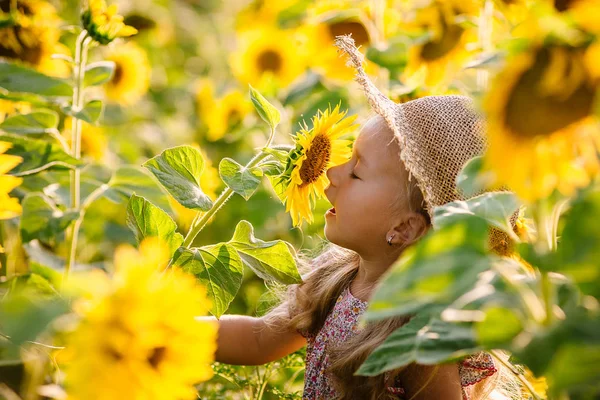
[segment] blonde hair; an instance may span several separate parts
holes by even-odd
[[[348,287],[357,274],[359,267],[360,256],[355,252],[330,243],[317,257],[309,261],[302,258],[298,260],[300,270],[305,272],[302,285],[291,285],[283,294],[283,302],[267,314],[264,319],[273,329],[288,330],[297,330],[306,335],[317,335],[342,292]],[[356,334],[334,348],[328,348],[330,359],[329,373],[341,399],[398,399],[386,389],[392,385],[397,375],[416,373],[415,367],[410,365],[404,368],[371,377],[353,375],[375,348],[382,344],[391,333],[408,322],[412,316],[401,316],[367,323]],[[515,390],[512,384],[514,377],[507,368],[501,364],[496,366],[498,372],[486,379],[465,389],[471,400],[492,398],[497,399],[508,399]],[[410,211],[422,214],[429,228],[431,224],[422,193],[414,180],[409,177],[406,188],[406,195],[399,195],[397,202],[400,207],[407,207]],[[377,116],[368,121],[375,120],[378,129],[389,129],[383,118]]]

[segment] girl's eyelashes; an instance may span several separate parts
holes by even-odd
[[[351,171],[350,173],[350,177],[353,179],[361,179],[353,172],[355,171]]]

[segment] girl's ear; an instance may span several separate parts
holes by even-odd
[[[415,242],[427,232],[428,223],[425,217],[421,213],[410,212],[408,215],[389,231],[387,236],[390,243],[389,238],[391,238],[391,245],[401,245],[408,246]]]

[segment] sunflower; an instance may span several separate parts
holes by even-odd
[[[5,24],[0,27],[0,57],[12,61],[16,61],[33,67],[40,71],[50,75],[64,77],[69,76],[69,67],[64,61],[52,59],[52,54],[56,53],[69,54],[68,48],[60,43],[60,19],[54,7],[50,3],[40,0],[19,0],[15,2],[16,10],[11,10],[11,0],[0,0],[0,19],[5,20]]]
[[[105,154],[108,146],[108,142],[103,129],[100,127],[92,125],[84,121],[81,121],[81,150],[82,154],[91,158],[96,161],[101,161]],[[72,118],[66,118],[63,133],[63,137],[65,138],[66,142],[70,144],[72,135],[71,130]]]
[[[546,378],[542,376],[538,378],[533,374],[529,368],[524,367],[524,373],[523,375],[533,389],[540,398],[547,398],[548,384]],[[522,388],[523,394],[522,400],[527,400],[531,398],[531,394],[527,388],[524,387]]]
[[[22,162],[22,158],[14,155],[4,154],[11,146],[11,144],[6,142],[0,142],[0,220],[13,218],[20,215],[22,211],[21,206],[16,198],[12,198],[8,195],[12,190],[21,184],[22,178],[6,175],[6,173],[13,169],[17,165]]]
[[[222,184],[218,170],[213,166],[212,162],[201,149],[198,144],[195,143],[191,145],[201,151],[204,161],[204,168],[200,177],[200,186],[203,192],[213,200],[215,200],[217,196],[217,191],[221,188]],[[183,206],[177,201],[173,197],[169,196],[169,202],[176,214],[177,224],[181,231],[186,232],[189,230],[190,226],[198,211],[189,209]],[[209,222],[212,222],[212,218]]]
[[[117,14],[117,6],[113,4],[109,7],[107,7],[105,0],[89,0],[89,8],[84,11],[81,16],[82,24],[87,31],[89,36],[99,43],[105,45],[111,42],[116,38],[123,37],[128,37],[137,33],[136,29],[130,26],[125,25],[123,16]]]
[[[263,91],[271,91],[277,87],[284,87],[288,85],[305,71],[305,58],[299,50],[302,38],[294,31],[282,30],[271,27],[266,27],[242,32],[238,36],[238,47],[231,57],[232,70],[236,78],[244,84],[249,84]]]
[[[26,102],[15,102],[13,101],[0,99],[0,123],[4,121],[6,118],[12,114],[18,113],[22,114],[31,112],[31,105]]]
[[[564,195],[572,195],[577,188],[586,186],[599,170],[598,152],[600,148],[600,137],[598,119],[593,115],[597,89],[590,76],[584,60],[585,48],[554,45],[550,47],[536,46],[515,56],[497,77],[484,103],[488,118],[489,149],[485,160],[486,168],[494,172],[498,184],[508,186],[524,200],[533,201],[546,197],[556,189]],[[511,156],[512,162],[507,162],[507,155]]]
[[[73,307],[81,319],[75,329],[66,335],[66,349],[57,356],[66,373],[65,386],[70,399],[87,399],[110,400],[119,398],[134,399],[197,399],[194,384],[209,379],[213,374],[210,364],[213,360],[216,344],[217,325],[211,322],[196,320],[196,316],[207,312],[210,307],[205,288],[197,284],[194,277],[177,268],[170,268],[163,273],[170,259],[167,246],[154,237],[140,243],[139,251],[127,245],[117,248],[115,255],[115,273],[112,279],[98,270],[85,276],[74,276],[68,284],[81,295]]]
[[[106,60],[113,61],[116,65],[113,77],[110,81],[105,84],[105,92],[108,98],[113,101],[122,105],[131,105],[135,103],[148,91],[151,72],[151,68],[145,50],[138,46],[132,42],[128,42],[112,49],[107,55]]]
[[[324,190],[329,183],[328,179],[325,173],[327,169],[347,161],[351,153],[351,141],[340,138],[357,128],[354,123],[356,116],[344,118],[347,112],[340,112],[339,104],[333,110],[329,109],[324,112],[320,111],[312,118],[313,126],[310,130],[306,125],[298,132],[294,139],[296,144],[295,149],[290,152],[285,171],[279,178],[278,182],[284,187],[283,194],[283,200],[286,206],[286,212],[290,213],[294,226],[298,226],[305,220],[312,224],[313,218],[312,212],[316,199],[323,196]]]
[[[460,70],[471,54],[467,50],[467,44],[476,40],[475,32],[466,28],[459,23],[459,19],[477,14],[478,8],[474,1],[431,1],[428,6],[415,10],[415,18],[408,26],[426,33],[420,43],[416,43],[409,48],[407,65],[405,71],[405,79],[423,70],[424,72],[424,83],[430,87],[434,87],[446,82]]]
[[[252,110],[252,106],[246,96],[238,90],[230,90],[220,97],[215,97],[214,88],[211,81],[207,79],[202,79],[199,84],[196,95],[198,115],[207,128],[207,139],[210,141],[215,141],[223,138],[226,133],[240,125],[244,119]]]

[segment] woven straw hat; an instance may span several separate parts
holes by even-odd
[[[411,177],[415,178],[418,186],[423,194],[428,213],[433,217],[433,208],[456,200],[465,200],[464,196],[457,190],[456,179],[464,164],[475,156],[482,155],[486,148],[484,119],[475,111],[471,100],[464,96],[430,96],[400,104],[393,102],[377,89],[363,70],[363,56],[355,46],[354,41],[350,36],[345,35],[336,37],[336,46],[349,56],[348,65],[357,69],[356,80],[362,87],[372,108],[383,117],[401,144],[401,158]],[[500,231],[492,230],[490,238],[490,247],[500,253],[506,252],[509,245],[509,237]]]

